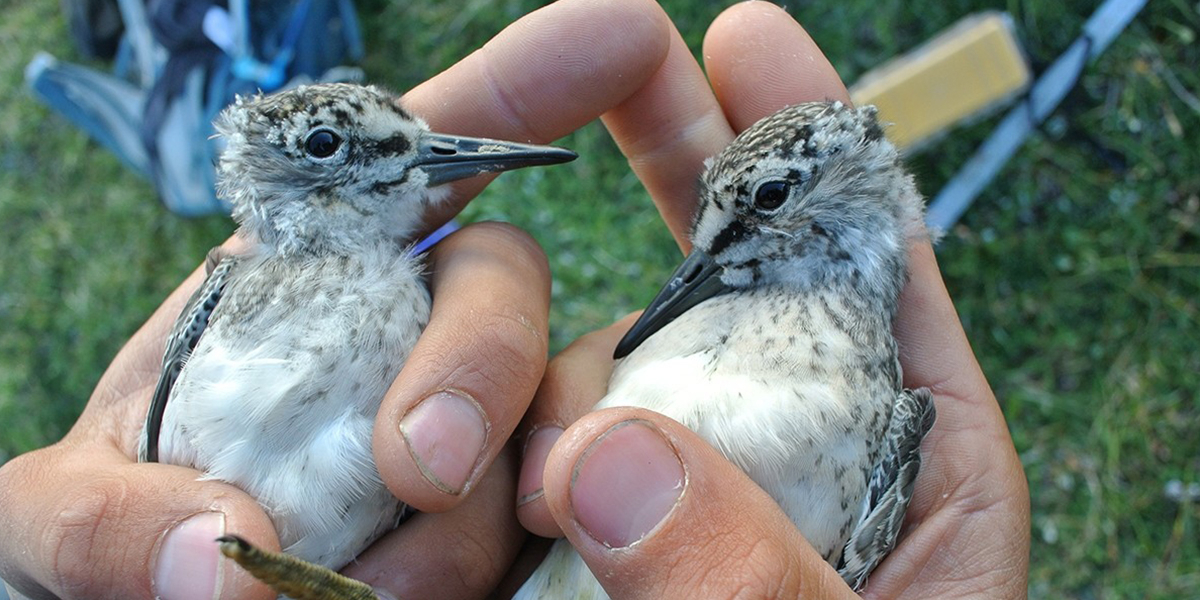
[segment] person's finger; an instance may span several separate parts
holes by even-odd
[[[712,94],[695,94],[696,89],[707,90],[705,77],[673,25],[667,24],[670,49],[655,73],[642,87],[601,118],[640,179],[651,193],[664,219],[680,244],[686,248],[686,228],[695,204],[694,182],[702,162],[733,137]],[[518,517],[531,532],[547,537],[561,536],[561,531],[550,516],[542,499],[541,474],[545,459],[564,427],[586,412],[604,395],[612,365],[612,349],[637,316],[632,315],[608,328],[582,337],[552,360],[526,419],[525,447],[518,490]]]
[[[603,115],[602,120],[638,177],[651,195],[661,215],[680,247],[687,251],[690,247],[687,234],[696,205],[696,181],[705,160],[718,152],[732,140],[734,134],[709,88],[707,80],[677,30],[672,26],[669,31],[670,47],[665,60],[651,78],[625,101]]]
[[[937,401],[937,422],[923,443],[921,471],[906,518],[910,532],[904,541],[874,573],[865,592],[868,597],[889,598],[940,595],[964,596],[977,591],[1000,597],[1020,597],[1026,590],[1030,536],[1029,487],[999,406],[973,354],[943,282],[930,244],[924,241],[910,248],[910,281],[902,294],[895,330],[901,348],[906,386],[931,388]],[[984,531],[1006,532],[987,543],[987,551],[952,557],[936,550],[940,547],[970,548]],[[923,573],[955,573],[954,581],[959,587],[950,592],[938,578],[918,578]]]
[[[621,337],[640,313],[634,313],[607,328],[581,336],[557,355],[549,364],[523,422],[523,453],[517,492],[517,515],[522,525],[532,533],[545,537],[559,537],[563,534],[545,506],[542,487],[543,468],[552,447],[567,426],[586,413],[605,395],[613,366],[612,353]]]
[[[533,396],[546,365],[550,279],[546,257],[530,236],[508,225],[487,223],[468,226],[442,241],[432,253],[430,271],[433,306],[430,321],[397,378],[385,396],[374,427],[374,455],[385,483],[397,497],[423,512],[442,512],[459,504],[509,439]]]
[[[405,94],[401,103],[428,122],[435,131],[543,143],[559,138],[589,122],[639,88],[661,63],[667,51],[665,31],[672,25],[658,4],[644,0],[572,0],[554,3],[519,19],[470,56]],[[454,184],[453,199],[440,205],[425,220],[432,227],[455,215],[491,178],[479,177]]]
[[[504,576],[528,534],[512,519],[516,452],[511,444],[496,458],[496,464],[482,477],[475,492],[454,510],[441,513],[419,513],[379,540],[342,572],[347,575],[366,582],[396,598],[447,599],[485,598]]]
[[[748,597],[763,598],[856,598],[836,573],[803,538],[772,498],[701,438],[677,422],[645,409],[615,408],[588,414],[569,428],[552,452],[545,469],[546,500],[564,532],[609,594],[615,599]]]
[[[973,410],[983,405],[990,409],[996,408],[995,400],[970,345],[941,276],[934,252],[930,243],[922,242],[912,246],[909,255],[909,281],[901,296],[895,331],[905,359],[905,384],[914,387],[929,387],[935,394],[949,396],[977,406],[969,407]],[[942,414],[939,405],[939,422],[951,415]]]
[[[742,131],[760,119],[790,105],[808,101],[840,100],[849,103],[849,95],[833,67],[805,30],[782,8],[772,3],[752,1],[736,4],[720,14],[707,31],[703,45],[706,69],[712,86],[729,122],[736,131]]]
[[[162,464],[132,464],[123,451],[107,445],[81,446],[65,442],[15,458],[0,469],[0,540],[19,551],[2,554],[0,577],[29,598],[215,598],[267,598],[275,595],[220,555],[214,538],[227,533],[239,534],[267,549],[279,549],[278,541],[270,520],[254,500],[233,486],[215,481],[200,481],[196,470]]]

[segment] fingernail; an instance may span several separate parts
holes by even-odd
[[[666,439],[652,423],[632,419],[613,426],[585,450],[573,473],[570,496],[574,515],[579,524],[596,540],[611,548],[627,547],[642,539],[662,522],[679,502],[686,485],[686,474],[680,458]]]
[[[193,516],[177,524],[166,533],[160,544],[155,563],[152,585],[156,596],[168,600],[213,600],[219,598],[222,583],[224,562],[221,558],[214,540],[225,534],[225,514],[218,512],[204,512]]]
[[[424,399],[401,420],[399,427],[412,456],[426,479],[443,492],[456,495],[462,492],[482,453],[488,429],[482,410],[472,399],[453,390],[442,390]]]
[[[546,460],[553,445],[560,438],[564,430],[559,426],[547,425],[538,428],[528,436],[525,446],[521,470],[518,483],[518,506],[523,505],[543,496],[543,476]]]

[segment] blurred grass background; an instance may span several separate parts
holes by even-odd
[[[1003,407],[1031,484],[1034,540],[1030,592],[1036,598],[1200,597],[1200,554],[1196,502],[1171,500],[1163,491],[1169,481],[1200,482],[1200,147],[1199,3],[1156,0],[1086,73],[1078,86],[940,245],[941,265],[968,334]],[[59,439],[72,424],[109,360],[172,288],[233,228],[225,217],[184,220],[165,212],[149,186],[31,97],[23,85],[23,67],[38,49],[76,61],[57,2],[0,0],[0,332],[0,461]],[[549,254],[554,276],[553,349],[646,303],[679,257],[645,194],[602,128],[594,124],[562,141],[583,157],[568,166],[506,174],[466,210],[464,218],[508,220],[532,232]],[[956,0],[938,3],[813,0],[786,2],[849,83],[878,63],[916,46],[968,12],[992,8],[1011,11],[1034,69],[1040,72],[1076,35],[1095,3]],[[448,66],[540,3],[527,0],[474,0],[462,2],[359,2],[369,55],[365,67],[370,79],[402,91]],[[926,194],[933,195],[991,129],[992,119],[958,130],[910,161]],[[693,0],[662,2],[697,53],[705,28],[725,4]]]

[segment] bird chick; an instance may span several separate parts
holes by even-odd
[[[376,88],[341,83],[301,87],[273,95],[238,99],[214,123],[226,143],[218,168],[219,193],[231,201],[239,234],[250,246],[243,254],[210,257],[208,278],[187,304],[169,336],[160,379],[151,402],[139,448],[139,459],[195,467],[207,477],[233,483],[257,499],[272,519],[286,553],[327,568],[338,570],[397,522],[405,508],[384,486],[372,456],[372,430],[381,401],[428,321],[431,302],[419,259],[410,250],[428,208],[449,194],[445,183],[483,173],[570,161],[577,155],[564,149],[431,133],[424,122],[401,107],[396,98]]]
[[[905,390],[892,329],[900,293],[907,280],[907,245],[922,232],[923,201],[893,146],[884,138],[874,107],[853,108],[837,103],[807,103],[784,109],[754,124],[707,164],[699,186],[700,201],[691,232],[692,252],[618,345],[608,393],[596,407],[633,406],[659,411],[697,432],[771,495],[812,545],[855,590],[862,587],[869,572],[894,548],[920,465],[919,444],[934,422],[934,407],[928,389]],[[607,596],[567,541],[559,540],[516,598],[603,598]]]

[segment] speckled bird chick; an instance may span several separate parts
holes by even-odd
[[[895,544],[920,464],[919,444],[934,422],[934,408],[928,389],[904,390],[892,327],[900,292],[907,280],[906,252],[910,240],[923,234],[923,202],[892,145],[884,137],[873,107],[855,109],[836,103],[810,103],[787,108],[756,123],[708,163],[700,184],[700,203],[691,236],[694,249],[618,347],[608,393],[596,407],[639,406],[660,412],[692,428],[743,470],[777,501],[808,541],[856,590]],[[517,598],[606,598],[574,549],[560,540]]]
[[[576,155],[562,149],[437,134],[376,87],[323,83],[272,95],[240,99],[220,115],[215,126],[227,144],[218,167],[219,192],[230,201],[248,251],[210,260],[208,278],[187,305],[168,338],[162,376],[151,403],[139,451],[140,459],[195,467],[209,478],[232,482],[259,500],[273,521],[285,552],[330,568],[339,569],[397,521],[403,507],[381,482],[372,454],[372,431],[379,404],[429,319],[430,297],[411,245],[428,208],[446,195],[445,183],[480,173],[569,161]]]

